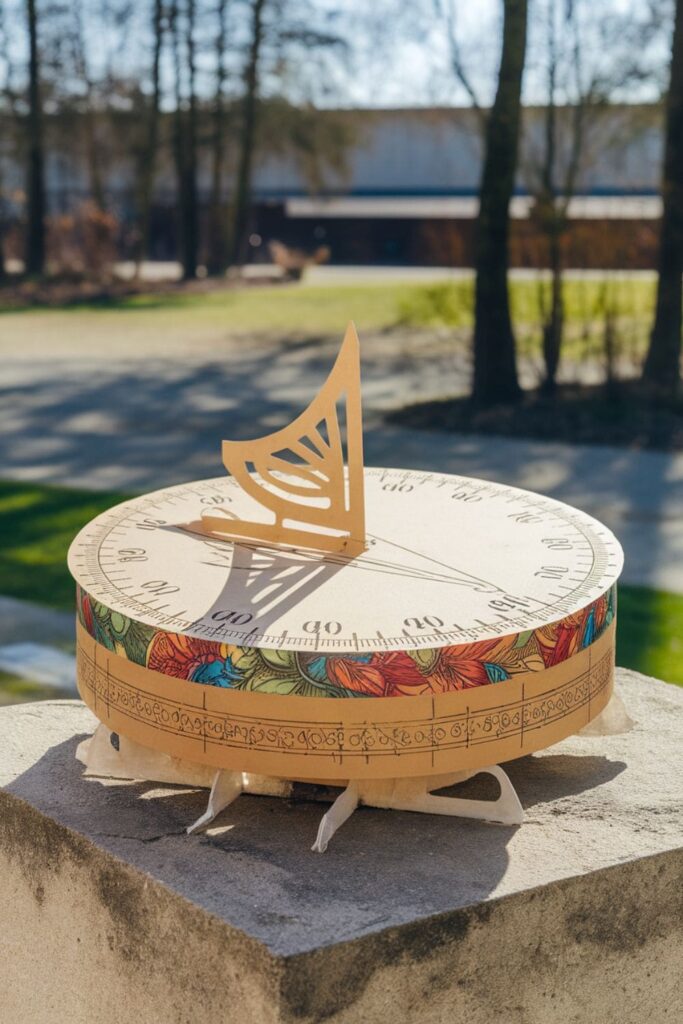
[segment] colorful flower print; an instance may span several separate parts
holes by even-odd
[[[558,664],[595,642],[615,618],[615,587],[583,610],[547,626],[503,638],[450,646],[436,649],[332,655],[235,646],[155,629],[108,609],[79,588],[77,594],[79,620],[87,632],[104,647],[154,671],[202,685],[294,696],[363,698],[412,696],[417,694],[447,692],[485,685],[500,685],[522,672],[535,672]]]

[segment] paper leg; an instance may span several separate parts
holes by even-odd
[[[578,736],[595,736],[599,737],[624,734],[633,730],[635,724],[628,714],[621,696],[615,688],[607,705],[600,713],[578,732]]]
[[[499,783],[501,792],[497,800],[479,800],[433,795],[426,787],[422,793],[412,794],[402,798],[399,785],[397,787],[391,805],[394,809],[461,817],[487,821],[507,825],[518,825],[524,821],[524,812],[518,797],[507,775],[500,766],[495,765],[479,771],[492,775]],[[370,802],[364,798],[363,803]]]
[[[214,777],[210,792],[206,810],[195,822],[186,829],[187,834],[191,834],[201,830],[211,823],[218,814],[235,800],[243,791],[244,787],[243,774],[239,772],[218,771]]]
[[[357,808],[359,801],[358,787],[352,781],[340,795],[321,820],[315,842],[312,847],[313,852],[324,853],[330,840],[335,833]]]

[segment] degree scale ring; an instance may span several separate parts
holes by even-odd
[[[229,477],[170,487],[122,504],[98,516],[79,533],[69,551],[69,568],[82,589],[110,609],[146,625],[199,638],[258,647],[337,653],[431,648],[502,637],[537,628],[577,612],[610,590],[624,564],[621,548],[609,530],[591,517],[555,500],[515,488],[458,476],[372,468],[365,470],[369,549],[355,559],[275,550],[199,538],[176,527],[223,503],[236,514],[248,514],[247,500]]]

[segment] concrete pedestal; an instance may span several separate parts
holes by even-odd
[[[3,1024],[196,1024],[270,1024],[276,1022],[359,1024],[652,1024],[681,1021],[683,978],[683,690],[621,670],[618,686],[636,726],[627,736],[570,739],[541,754],[505,765],[526,810],[527,822],[518,829],[405,813],[360,809],[323,856],[309,852],[323,808],[316,802],[242,796],[206,834],[186,837],[184,827],[201,813],[207,793],[143,783],[113,784],[84,779],[73,752],[96,722],[80,702],[52,702],[0,710],[0,1019]],[[459,789],[473,796],[482,784],[474,780]]]

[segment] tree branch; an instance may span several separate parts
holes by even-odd
[[[451,67],[456,77],[464,89],[470,100],[478,119],[481,131],[485,131],[487,120],[487,114],[480,101],[478,95],[463,61],[455,25],[455,15],[452,0],[434,0],[436,14],[445,23],[448,39]]]

